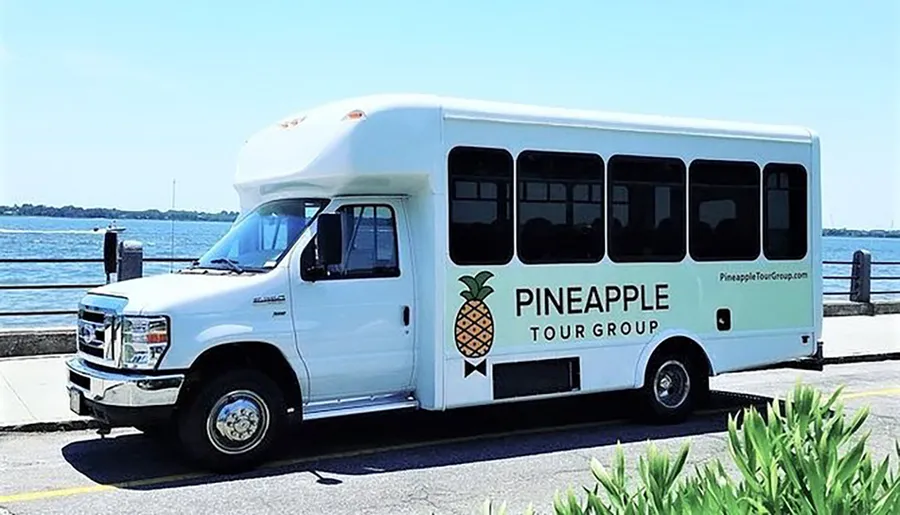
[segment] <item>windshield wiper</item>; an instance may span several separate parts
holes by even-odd
[[[220,264],[220,263],[229,265],[231,269],[238,273],[243,273],[244,269],[239,265],[237,261],[227,258],[217,258],[210,260],[210,264]]]

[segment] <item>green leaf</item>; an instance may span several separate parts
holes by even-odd
[[[560,496],[558,491],[554,496],[554,500],[553,504],[555,512],[559,515],[581,515],[584,513],[578,502],[573,490],[569,488],[566,493],[566,498],[564,502]]]
[[[614,515],[614,512],[608,506],[603,503],[596,492],[587,491],[587,507],[596,514],[609,515]]]
[[[477,296],[480,286],[475,279],[470,276],[463,276],[458,279],[462,282],[469,288],[469,292],[471,292],[473,296]]]
[[[501,504],[497,511],[494,511],[493,503],[491,499],[486,499],[481,510],[484,515],[505,515],[507,510],[506,503]]]
[[[495,290],[491,287],[489,286],[484,286],[477,292],[479,293],[475,296],[479,300],[483,300],[489,296]]]
[[[870,413],[870,409],[869,406],[864,406],[858,410],[850,424],[850,428],[848,430],[849,435],[856,434],[860,429],[867,419]]]
[[[841,394],[845,388],[845,385],[839,385],[834,391],[825,404],[820,408],[823,413],[831,410],[832,406],[837,402],[838,398]],[[814,390],[811,388],[807,389],[811,392]],[[818,392],[815,393],[818,395]]]
[[[475,296],[471,292],[467,290],[464,290],[460,292],[460,294],[465,300],[470,301],[475,300]]]
[[[489,271],[482,271],[475,276],[475,280],[479,287],[483,286],[487,281],[489,279],[495,275]]]
[[[870,473],[866,482],[865,485],[869,493],[873,494],[878,491],[881,486],[885,483],[885,479],[887,476],[889,464],[889,457],[885,457],[878,468],[874,473]]]
[[[671,468],[667,482],[670,484],[674,484],[677,478],[682,472],[688,456],[690,446],[689,442],[686,442],[681,448],[675,462]]]
[[[865,454],[866,438],[861,438],[846,456],[842,458],[833,473],[832,480],[837,485],[849,483],[852,477],[858,470]]]
[[[590,466],[592,473],[599,484],[603,487],[607,494],[610,502],[617,513],[621,513],[628,505],[628,500],[627,485],[625,477],[624,452],[619,444],[617,444],[614,461],[612,474],[608,473],[600,462],[595,458],[591,459]]]
[[[889,489],[886,491],[884,496],[877,502],[873,511],[873,515],[892,515],[898,513],[900,510],[900,480],[895,480]]]
[[[728,440],[730,453],[737,467],[747,481],[754,479],[754,471],[752,471],[746,455],[745,450],[740,441],[736,421],[730,414],[728,420]]]

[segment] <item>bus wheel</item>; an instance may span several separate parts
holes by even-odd
[[[686,419],[693,410],[698,390],[698,386],[702,387],[695,371],[694,364],[686,353],[668,352],[653,356],[646,369],[644,385],[641,392],[644,401],[646,414],[651,421],[662,423],[677,423]]]
[[[286,409],[283,396],[277,385],[265,375],[255,370],[235,370],[223,374],[200,386],[199,391],[190,398],[182,410],[182,416],[179,422],[179,434],[182,446],[192,460],[215,472],[239,472],[254,467],[264,460],[273,443],[280,435],[284,424]]]

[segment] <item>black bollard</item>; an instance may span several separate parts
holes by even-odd
[[[104,234],[103,250],[104,268],[106,276],[106,283],[109,284],[111,275],[117,272],[117,261],[118,233],[115,231],[111,231],[107,230]]]

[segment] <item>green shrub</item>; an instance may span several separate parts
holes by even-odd
[[[557,515],[593,514],[644,515],[716,513],[732,515],[751,514],[851,514],[884,515],[900,514],[900,473],[890,468],[888,456],[875,466],[866,445],[870,434],[858,434],[869,414],[868,408],[861,409],[848,422],[838,401],[841,387],[827,399],[811,387],[798,383],[782,405],[768,404],[766,418],[753,407],[744,410],[740,426],[732,415],[728,420],[728,449],[739,479],[732,478],[718,459],[694,470],[693,475],[679,479],[688,457],[689,444],[682,446],[674,458],[650,444],[646,456],[639,456],[637,469],[639,481],[635,486],[629,484],[623,450],[618,444],[611,470],[607,470],[594,458],[589,465],[596,482],[592,488],[584,487],[585,498],[579,498],[571,487],[564,495],[556,493],[552,508]],[[489,500],[484,507],[484,514],[506,514],[505,504],[497,508]],[[896,453],[900,458],[900,443],[895,442]],[[536,513],[530,506],[526,513]]]

